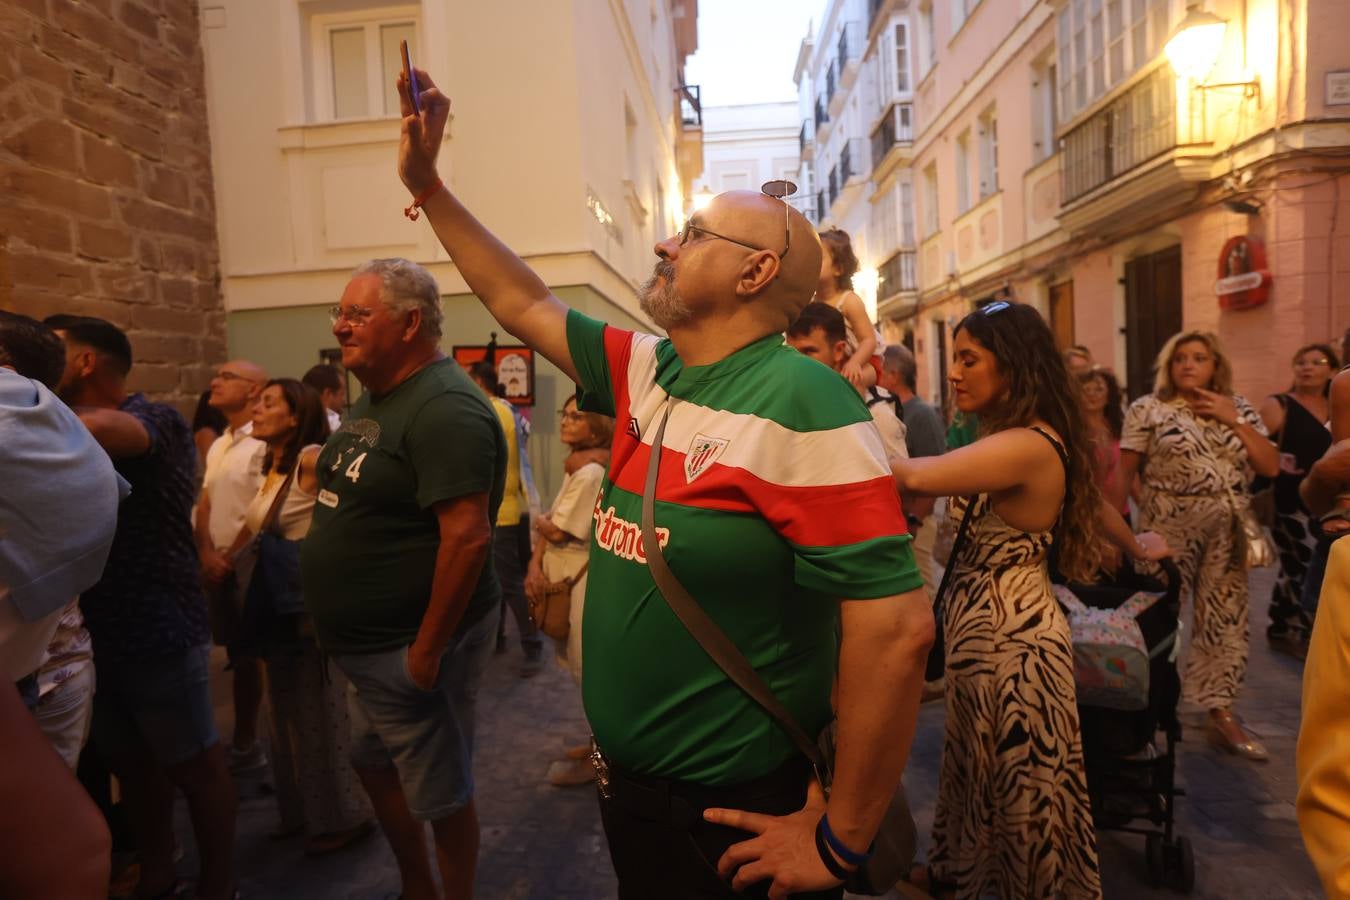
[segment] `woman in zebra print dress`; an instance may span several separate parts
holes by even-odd
[[[963,898],[1096,898],[1101,896],[1095,836],[1084,772],[1068,621],[1051,594],[1047,557],[1054,542],[1059,567],[1072,578],[1093,577],[1102,554],[1102,537],[1111,537],[1134,555],[1162,556],[1166,548],[1143,536],[1141,545],[1095,485],[1092,448],[1067,371],[1044,319],[1030,306],[998,302],[969,315],[956,327],[950,379],[957,408],[979,416],[983,438],[949,454],[892,463],[900,489],[922,494],[960,495],[952,515],[970,519],[965,546],[950,562],[952,572],[942,612],[946,644],[945,739],[927,881],[933,895]]]
[[[1183,676],[1183,697],[1209,710],[1209,739],[1231,752],[1255,760],[1267,759],[1267,750],[1244,731],[1231,709],[1245,673],[1248,644],[1248,585],[1240,518],[1250,500],[1247,489],[1253,472],[1272,478],[1279,473],[1279,455],[1256,411],[1245,398],[1232,393],[1232,370],[1216,335],[1194,330],[1171,337],[1157,357],[1155,393],[1138,398],[1129,408],[1122,437],[1120,473],[1127,485],[1140,476],[1140,524],[1163,534],[1177,549],[1176,561],[1193,604],[1194,624]]]

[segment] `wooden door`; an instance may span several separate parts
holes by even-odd
[[[1062,352],[1076,343],[1075,337],[1074,300],[1073,282],[1069,281],[1050,286],[1049,298],[1050,318],[1049,323],[1054,334],[1058,349]]]
[[[1177,245],[1130,261],[1125,266],[1127,367],[1127,391],[1131,400],[1152,391],[1154,378],[1153,367],[1156,356],[1168,339],[1182,329],[1182,298],[1181,247]]]

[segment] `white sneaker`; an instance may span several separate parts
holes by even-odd
[[[228,752],[230,772],[237,774],[254,771],[266,767],[269,762],[260,742],[255,741],[249,748],[241,749],[231,745]]]

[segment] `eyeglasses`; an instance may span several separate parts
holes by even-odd
[[[328,314],[331,323],[335,326],[344,319],[353,327],[363,327],[373,314],[375,310],[368,308],[353,306],[345,311],[338,304],[328,308]]]
[[[1012,304],[1008,301],[999,300],[989,303],[981,307],[979,311],[988,317],[1008,309]]]
[[[784,250],[776,255],[780,260],[786,257],[790,250],[790,211],[786,198],[796,191],[796,185],[787,180],[775,180],[764,183],[761,188],[761,192],[782,202],[784,207],[784,221],[785,243]],[[691,215],[678,234],[679,246],[684,247],[695,232],[712,238],[724,240],[756,252],[777,252],[767,248],[758,246],[714,232],[693,223]]]

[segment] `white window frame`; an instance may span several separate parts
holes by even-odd
[[[979,167],[979,183],[978,196],[980,202],[999,191],[997,123],[997,113],[995,107],[989,107],[979,118],[977,124],[977,140],[978,144],[977,159]]]
[[[899,228],[899,243],[902,248],[913,248],[915,244],[915,221],[913,205],[913,189],[910,181],[902,181],[898,186],[898,199],[900,221]]]
[[[938,233],[940,229],[939,210],[939,190],[936,163],[932,162],[922,172],[924,191],[923,195],[924,205],[923,215],[924,237],[928,238]]]
[[[387,25],[412,24],[414,33],[414,40],[410,50],[415,61],[421,58],[422,25],[419,5],[377,7],[353,12],[316,14],[309,19],[312,80],[313,122],[344,122],[399,118],[399,113],[385,114],[383,110],[384,87],[381,83],[381,66],[380,27]],[[336,118],[330,32],[359,27],[364,28],[367,56],[367,90],[371,108],[378,111],[363,116],[340,119]]]
[[[1049,53],[1032,65],[1032,109],[1033,163],[1040,163],[1056,153],[1058,149],[1056,133],[1058,124],[1056,98],[1058,85],[1055,57]]]
[[[980,0],[951,0],[953,27],[953,35],[955,35],[978,7]]]
[[[956,182],[956,209],[958,217],[969,211],[973,205],[972,199],[970,171],[971,165],[971,132],[968,128],[957,137],[954,154]]]
[[[1180,0],[1063,0],[1056,12],[1058,121],[1065,123],[1156,59],[1179,16]],[[1112,10],[1119,12],[1118,28],[1112,30]],[[1113,55],[1119,59],[1113,67]]]
[[[921,81],[937,64],[937,50],[935,13],[933,5],[931,1],[920,6],[918,12],[920,23],[920,34],[919,39],[922,46],[920,52],[920,68],[919,77]]]
[[[892,31],[894,45],[893,54],[895,70],[894,78],[891,82],[892,90],[901,95],[907,95],[913,90],[912,73],[910,67],[910,48],[908,23],[904,22],[896,22]]]

